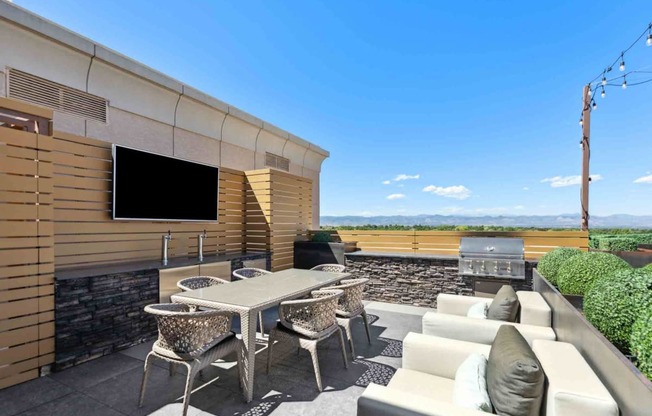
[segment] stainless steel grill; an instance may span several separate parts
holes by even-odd
[[[484,277],[498,277],[524,279],[525,275],[524,244],[523,239],[515,238],[496,238],[474,237],[463,237],[460,242],[459,263],[459,275],[470,275]]]

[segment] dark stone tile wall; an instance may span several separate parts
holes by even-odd
[[[458,276],[458,258],[439,258],[431,256],[424,257],[386,254],[385,255],[356,253],[352,255],[346,255],[346,261],[347,271],[356,277],[362,277],[370,279],[365,292],[365,299],[367,300],[436,308],[436,298],[439,293],[443,293],[474,296],[474,276]],[[505,284],[511,284],[515,290],[532,290],[532,274],[533,264],[526,261],[526,280],[505,280]]]
[[[55,291],[55,370],[63,369],[134,345],[156,336],[157,332],[156,322],[152,316],[144,312],[145,305],[158,302],[159,296],[158,269],[139,271],[57,281]]]
[[[159,303],[159,268],[148,269],[124,272],[116,272],[88,277],[81,277],[58,279],[55,285],[55,359],[54,370],[60,370],[118,351],[157,337],[157,325],[155,319],[144,311],[145,305]],[[254,253],[235,257],[230,260],[232,270],[243,267],[243,261],[255,259],[266,258],[268,270],[271,266],[271,256],[266,253]]]

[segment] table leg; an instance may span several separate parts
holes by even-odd
[[[242,373],[245,401],[250,402],[253,397],[254,377],[255,363],[257,319],[258,315],[257,312],[247,311],[240,312],[241,322],[241,329],[243,345],[243,375]]]

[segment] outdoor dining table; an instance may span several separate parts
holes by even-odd
[[[239,314],[241,321],[241,327],[243,346],[243,370],[241,376],[243,381],[244,395],[247,402],[252,400],[253,394],[256,342],[256,323],[258,312],[277,305],[283,301],[297,298],[308,294],[312,291],[338,282],[350,276],[350,273],[336,273],[298,269],[288,269],[262,276],[180,293],[171,296],[172,302],[230,311]]]

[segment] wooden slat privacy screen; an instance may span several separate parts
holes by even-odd
[[[38,377],[39,367],[54,362],[54,283],[53,218],[53,172],[52,155],[53,137],[6,128],[0,128],[0,389],[15,384]],[[32,108],[24,105],[12,106],[10,100],[0,99],[0,107],[23,112]],[[35,107],[30,113],[50,120],[53,114]]]
[[[244,247],[245,228],[244,217],[244,172],[220,168],[218,211],[218,223],[126,221],[111,220],[111,203],[112,175],[111,144],[97,140],[55,132],[53,156],[54,174],[55,260],[57,269],[147,259],[161,258],[162,236],[170,230],[172,237],[168,253],[169,257],[197,256],[197,235],[206,230],[208,236],[204,242],[204,255],[242,251]]]
[[[204,255],[256,251],[273,251],[273,271],[293,266],[293,241],[306,237],[311,222],[312,202],[312,181],[272,169],[246,172],[220,167],[217,223],[127,221],[111,220],[112,159],[110,143],[55,131],[53,137],[0,127],[0,388],[38,377],[40,367],[54,362],[54,275],[57,270],[139,260],[161,259],[162,236],[170,231],[173,237],[169,250],[169,257],[197,256],[197,235],[206,230],[208,236],[204,242]],[[52,111],[0,97],[0,107],[52,120]]]
[[[588,232],[580,231],[520,231],[508,232],[446,231],[416,231],[408,230],[404,231],[350,230],[328,231],[333,235],[335,240],[347,241],[357,241],[357,247],[362,250],[372,252],[389,252],[423,254],[459,255],[460,237],[511,237],[524,239],[525,251],[526,258],[535,259],[557,247],[574,247],[588,252]]]
[[[271,169],[263,169],[246,172],[247,182],[247,207],[246,211],[247,229],[247,236],[246,241],[247,251],[268,250],[272,252],[272,270],[277,271],[293,267],[294,261],[293,243],[297,240],[305,240],[312,221],[312,180]]]

